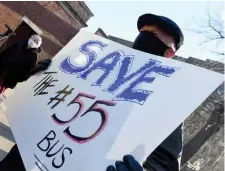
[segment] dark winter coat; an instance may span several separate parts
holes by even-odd
[[[26,170],[21,157],[18,149],[17,145],[14,145],[10,151],[5,158],[1,161],[0,162],[0,171],[26,171]]]
[[[181,124],[153,151],[147,158],[143,165],[146,170],[147,171],[179,171],[180,169],[180,164],[178,160],[178,158],[181,158],[182,146],[182,125],[184,124]]]
[[[30,76],[30,74],[32,70],[35,66],[37,62],[37,58],[38,54],[40,51],[40,49],[31,49],[33,48],[28,49],[27,46],[27,40],[23,41],[21,41],[13,45],[4,51],[0,54],[0,72],[2,79],[3,77],[3,81],[2,85],[7,88],[14,88],[18,82],[22,82],[27,80]]]

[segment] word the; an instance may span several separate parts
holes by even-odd
[[[55,85],[51,83],[56,82],[59,80],[55,79],[54,78],[52,75],[58,73],[56,72],[45,72],[43,73],[47,75],[39,82],[33,87],[34,89],[34,94],[35,92],[34,96],[39,95],[40,95],[48,94],[49,93],[44,91],[49,87],[51,87],[55,86]]]

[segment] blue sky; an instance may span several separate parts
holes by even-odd
[[[185,37],[185,41],[183,47],[179,50],[177,54],[184,57],[188,57],[190,56],[202,59],[211,59],[218,60],[223,57],[210,52],[211,49],[219,51],[224,48],[224,41],[217,46],[218,42],[213,42],[200,47],[197,46],[206,39],[204,36],[193,32],[191,29],[195,29],[197,27],[196,23],[199,24],[204,24],[204,20],[208,18],[206,18],[207,11],[210,11],[210,14],[216,17],[221,21],[221,15],[224,10],[224,2],[220,1],[210,1],[206,2],[202,1],[181,1],[183,2],[175,1],[87,1],[89,2],[84,1],[87,5],[94,14],[94,16],[87,23],[88,27],[83,29],[91,32],[95,32],[98,28],[102,28],[106,34],[122,38],[128,40],[133,41],[138,34],[136,23],[139,16],[145,13],[151,13],[165,16],[173,20],[180,26],[183,31]]]

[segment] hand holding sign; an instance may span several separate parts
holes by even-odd
[[[143,171],[142,166],[135,160],[133,156],[129,155],[127,155],[123,157],[123,162],[121,161],[116,161],[115,166],[115,167],[111,165],[112,166],[108,166],[106,171]]]

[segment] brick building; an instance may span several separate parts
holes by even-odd
[[[26,39],[31,35],[35,33],[40,34],[43,38],[43,46],[41,56],[43,58],[52,57],[73,37],[74,37],[79,30],[84,27],[88,27],[86,23],[93,14],[83,1],[25,1],[0,1],[0,19],[1,23],[0,28],[0,33],[3,33],[6,29],[4,25],[5,24],[9,25],[13,29],[16,34],[10,37],[7,42],[7,46],[11,45],[12,43],[22,39]]]
[[[224,167],[223,163],[224,155],[224,91],[224,82],[184,121],[184,126],[183,135],[184,145],[182,158],[181,163],[182,167],[181,171],[217,171],[222,171]],[[198,59],[192,57],[186,58],[175,56],[173,59],[195,65],[206,69],[224,74],[224,63],[219,62],[207,59],[206,61]],[[107,36],[102,29],[98,29],[95,34],[96,34],[113,41],[129,47],[132,47],[133,42],[128,41],[114,36],[109,35]]]

